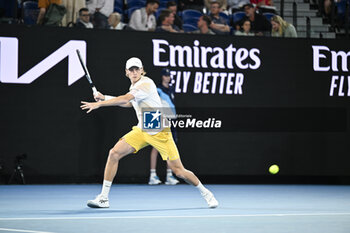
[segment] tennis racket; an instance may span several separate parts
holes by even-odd
[[[94,97],[97,96],[98,92],[91,78],[87,68],[82,59],[81,54],[80,56],[80,52],[77,48],[76,52],[78,56],[80,62],[85,74],[85,76],[90,84],[91,87],[93,92]]]

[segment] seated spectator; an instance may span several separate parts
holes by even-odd
[[[218,2],[221,7],[220,11],[225,11],[227,8],[227,0],[204,0],[204,4],[207,9],[210,10],[211,4],[213,2]]]
[[[117,12],[115,12],[111,14],[108,19],[108,22],[110,26],[110,29],[117,30],[123,30],[126,26],[126,24],[122,22],[121,21],[122,16]]]
[[[248,19],[244,21],[243,22],[243,23],[241,27],[240,26],[240,30],[237,30],[235,33],[235,35],[240,36],[254,36],[254,33],[250,32],[251,28],[251,23]]]
[[[270,34],[274,37],[292,37],[296,38],[297,37],[297,33],[295,27],[291,24],[282,19],[280,16],[276,15],[271,18],[272,29],[272,33]]]
[[[86,0],[86,5],[92,17],[92,23],[93,21],[94,28],[102,28],[106,29],[109,27],[108,23],[108,19],[109,15],[113,12],[114,8],[114,0],[88,0],[87,2]]]
[[[203,13],[204,4],[203,0],[179,0],[179,10],[182,11],[188,9],[192,9],[197,10]]]
[[[175,18],[173,13],[170,10],[166,9],[164,10],[162,10],[159,16],[159,17],[161,24],[161,25],[157,27],[155,31],[158,32],[171,32],[175,33],[180,32],[180,30],[174,23]]]
[[[154,14],[157,10],[160,4],[158,0],[147,0],[146,5],[146,7],[139,9],[136,10],[132,13],[131,18],[129,23],[129,27],[132,29],[142,31],[154,31],[156,28],[156,19]]]
[[[206,34],[215,35],[215,33],[208,27],[210,26],[212,22],[211,19],[208,15],[202,15],[199,19],[197,25],[199,29],[195,31],[191,32],[193,33],[202,34]]]
[[[250,0],[227,0],[227,9],[231,14],[238,11],[241,11],[241,8],[246,4],[250,3]]]
[[[212,21],[210,27],[215,34],[227,34],[230,32],[230,28],[227,24],[227,23],[226,19],[219,15],[221,7],[219,3],[217,2],[211,2],[210,11],[210,15],[209,15]]]
[[[38,24],[42,25],[44,22],[44,17],[46,13],[47,10],[51,4],[56,4],[60,5],[62,3],[61,0],[38,0],[38,7],[40,10],[39,9],[39,14],[37,20],[37,24]]]
[[[75,27],[82,28],[92,28],[94,27],[92,23],[90,21],[90,17],[89,10],[86,8],[81,8],[79,11],[79,17],[75,25]]]
[[[248,19],[251,23],[251,31],[257,35],[270,35],[271,31],[271,24],[266,18],[266,17],[256,12],[255,7],[251,4],[247,4],[243,6],[246,16],[240,21],[242,22]]]
[[[174,1],[170,1],[168,2],[167,3],[167,9],[168,9],[173,13],[175,18],[174,22],[174,26],[175,24],[180,30],[184,29],[182,27],[183,23],[182,19],[177,14],[177,3]],[[161,24],[159,20],[158,19],[157,25],[160,25]]]

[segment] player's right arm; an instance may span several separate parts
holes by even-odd
[[[127,94],[112,98],[108,100],[96,102],[89,102],[81,101],[82,104],[81,107],[82,110],[87,110],[87,113],[89,113],[92,111],[101,107],[114,106],[124,106],[128,104],[132,100],[135,98],[132,94],[128,93]]]
[[[108,100],[114,98],[115,98],[115,96],[103,95],[102,93],[98,92],[97,93],[94,97],[94,98],[97,102],[99,101],[103,101]],[[120,105],[118,106],[123,107],[132,107],[132,105],[129,101],[128,103]]]

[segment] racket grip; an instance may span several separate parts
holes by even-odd
[[[92,87],[93,95],[94,97],[98,95],[98,92],[95,86]]]

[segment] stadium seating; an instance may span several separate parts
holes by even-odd
[[[235,24],[241,20],[242,20],[245,15],[245,12],[238,11],[238,12],[233,13],[231,17],[232,17],[232,21],[234,25]]]
[[[273,13],[269,13],[267,12],[262,14],[268,19],[266,20],[270,21],[273,16],[275,16],[275,14]]]
[[[183,30],[186,32],[192,32],[198,29],[197,27],[190,24],[183,24]]]

